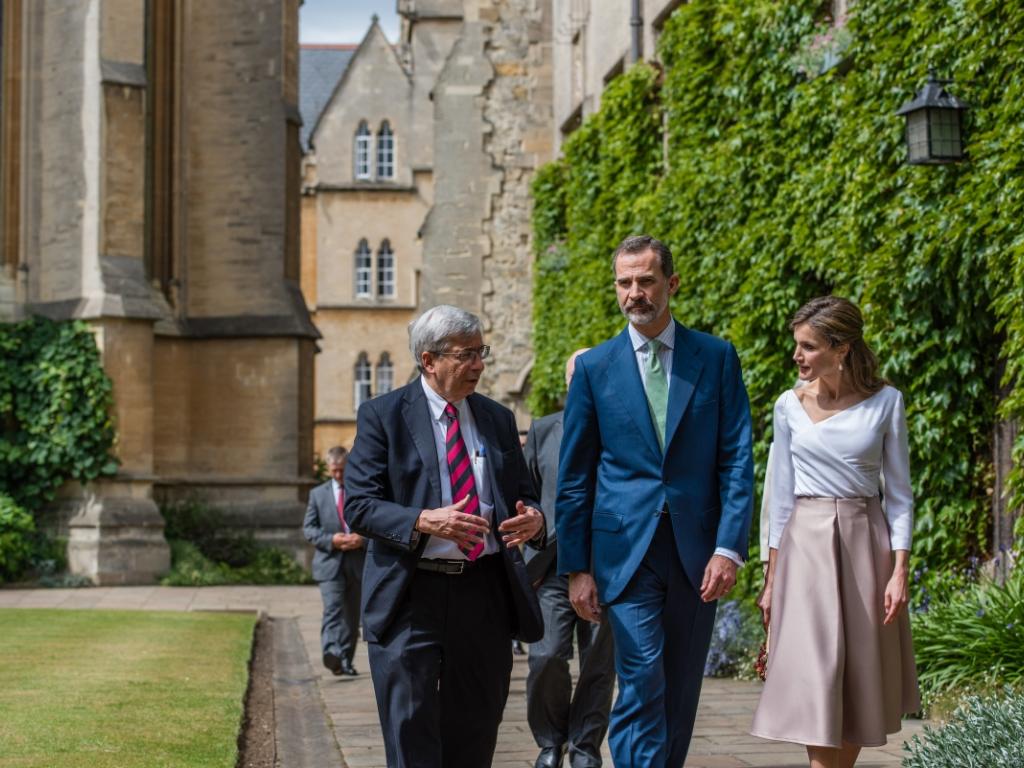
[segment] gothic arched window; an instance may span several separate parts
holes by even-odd
[[[391,391],[394,387],[394,367],[387,352],[382,353],[376,368],[376,391],[378,395],[384,394]]]
[[[384,120],[377,135],[377,179],[382,180],[389,180],[394,178],[394,136],[389,121]]]
[[[366,239],[362,239],[359,243],[358,247],[355,253],[355,294],[356,298],[370,298],[372,295],[371,283],[372,279],[372,254],[370,250]]]
[[[377,259],[377,295],[381,298],[393,298],[395,294],[395,257],[390,245],[390,241],[386,239],[382,242]]]
[[[372,397],[372,374],[371,365],[365,352],[361,352],[358,356],[354,371],[354,410],[358,410],[359,406]]]
[[[354,151],[354,172],[356,180],[371,180],[371,148],[373,137],[365,120],[360,122],[355,136]]]

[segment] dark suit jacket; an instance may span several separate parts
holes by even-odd
[[[329,480],[315,487],[310,493],[303,525],[304,537],[316,548],[312,566],[312,577],[318,582],[336,580],[344,558],[353,558],[361,561],[365,555],[365,548],[354,549],[346,552],[332,548],[331,541],[333,535],[342,531],[331,485],[333,481]],[[346,521],[348,512],[346,503]]]
[[[356,440],[345,469],[346,520],[352,529],[370,539],[363,579],[363,619],[367,640],[381,642],[406,599],[409,587],[416,572],[416,564],[430,536],[421,536],[413,547],[414,526],[422,510],[441,507],[441,484],[431,416],[421,382],[418,378],[406,386],[367,401],[358,408]],[[480,439],[485,446],[494,506],[493,529],[514,514],[518,499],[535,508],[540,506],[524,461],[514,416],[507,408],[477,393],[468,397]],[[514,614],[511,623],[515,636],[529,643],[543,636],[543,624],[537,599],[530,586],[521,551],[501,546]]]
[[[676,324],[664,452],[659,445],[628,330],[578,357],[566,404],[557,499],[558,519],[558,572],[593,571],[601,602],[614,602],[632,577],[653,539],[663,507],[668,506],[679,557],[692,585],[699,589],[706,566],[716,547],[729,548],[745,558],[753,501],[753,469],[750,409],[736,351],[729,342]]]
[[[540,501],[544,511],[547,535],[545,550],[527,548],[524,553],[531,582],[535,584],[544,577],[556,558],[556,498],[559,452],[563,428],[563,412],[559,411],[534,420],[529,430],[524,448],[526,462],[535,486],[540,492]]]

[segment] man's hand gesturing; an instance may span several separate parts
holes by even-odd
[[[421,512],[415,527],[420,533],[435,536],[456,542],[462,549],[471,549],[483,542],[483,538],[490,529],[490,523],[480,516],[463,513],[462,510],[468,502],[468,496],[457,502],[448,506]]]
[[[540,532],[544,525],[544,516],[536,509],[527,505],[521,500],[516,503],[516,514],[500,524],[499,530],[503,534],[503,540],[507,548],[512,548],[533,540]]]

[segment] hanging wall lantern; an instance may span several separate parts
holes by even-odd
[[[906,116],[906,140],[908,152],[907,164],[946,164],[960,161],[964,158],[962,128],[962,117],[968,105],[947,92],[945,86],[953,81],[937,79],[931,71],[927,83],[914,99],[903,104],[895,114]]]

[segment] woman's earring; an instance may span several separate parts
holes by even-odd
[[[841,361],[838,365],[838,369],[841,373],[844,369],[844,367]]]

